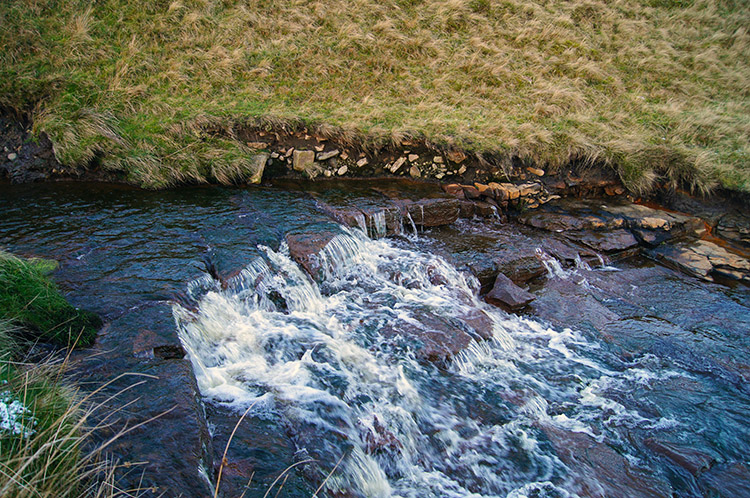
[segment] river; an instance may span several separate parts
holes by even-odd
[[[296,451],[286,462],[271,454],[258,457],[257,466],[293,467],[299,484],[290,483],[281,496],[309,496],[318,488],[328,496],[425,497],[721,496],[733,490],[747,490],[750,414],[750,292],[744,287],[733,288],[702,282],[637,257],[614,264],[603,259],[564,268],[547,259],[546,273],[532,282],[537,304],[517,315],[488,304],[478,295],[480,284],[464,267],[467,254],[455,250],[457,240],[501,241],[509,226],[498,221],[460,220],[448,228],[418,229],[405,219],[401,235],[385,238],[380,227],[349,228],[332,221],[320,206],[378,206],[383,190],[367,183],[242,188],[192,187],[153,193],[121,186],[62,183],[27,186],[0,186],[0,246],[21,255],[54,258],[62,265],[54,275],[72,303],[115,319],[145,301],[170,300],[181,341],[189,356],[204,401],[280,431]],[[322,253],[318,278],[313,281],[291,256],[286,235],[332,231],[334,236]],[[204,271],[207,259],[219,270],[219,282]],[[246,496],[263,496],[270,483],[262,482]],[[447,337],[469,338],[457,346],[442,347]],[[474,251],[491,253],[491,242]],[[533,243],[535,234],[527,230],[524,236]]]

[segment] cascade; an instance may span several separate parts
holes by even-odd
[[[311,280],[291,259],[284,243],[278,250],[262,247],[264,256],[252,262],[222,289],[202,278],[188,285],[197,304],[197,312],[175,305],[174,313],[182,340],[194,366],[201,393],[211,401],[234,407],[239,414],[251,405],[254,416],[280,418],[294,435],[300,454],[320,462],[342,462],[324,485],[329,492],[348,490],[358,496],[523,496],[529,489],[545,496],[570,496],[566,490],[576,473],[545,446],[542,427],[584,433],[599,441],[615,436],[614,422],[646,427],[667,426],[675,421],[649,418],[607,397],[613,385],[624,387],[635,378],[621,365],[614,369],[582,354],[594,347],[580,334],[572,330],[556,331],[534,321],[507,314],[480,301],[475,292],[478,283],[440,258],[344,228],[320,253],[324,270],[322,287]],[[404,331],[423,331],[425,338],[437,324],[478,311],[490,318],[490,340],[473,340],[442,369],[418,357],[422,336]],[[546,258],[548,272],[563,271],[553,258]],[[561,379],[559,371],[574,372]],[[324,467],[321,477],[333,467]]]

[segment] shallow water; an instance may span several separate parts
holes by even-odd
[[[104,185],[68,184],[0,187],[0,245],[18,254],[55,258],[62,263],[55,276],[74,304],[91,308],[111,318],[144,301],[181,296],[173,312],[206,402],[226,406],[281,426],[298,451],[290,462],[315,459],[299,468],[306,478],[335,496],[719,496],[722,476],[745,480],[750,431],[747,379],[750,374],[750,292],[697,281],[645,262],[559,269],[551,261],[531,313],[521,317],[490,306],[477,297],[478,281],[452,264],[466,257],[452,241],[480,237],[485,255],[502,242],[505,226],[463,221],[451,228],[374,241],[359,230],[340,227],[321,211],[320,203],[377,207],[388,198],[383,189],[363,184],[316,186],[313,192],[304,184],[252,189],[190,188],[158,193]],[[324,229],[339,234],[326,249],[321,280],[313,283],[290,257],[284,235]],[[423,355],[435,333],[454,330],[472,337],[468,347],[458,354]],[[201,271],[207,253],[226,282],[224,288]]]

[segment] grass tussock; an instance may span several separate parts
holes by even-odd
[[[76,390],[61,381],[63,365],[50,360],[34,365],[15,362],[19,349],[13,338],[16,328],[10,321],[0,321],[0,496],[11,498],[78,498],[111,498],[143,495],[139,490],[123,490],[118,488],[114,479],[116,466],[105,458],[100,450],[105,446],[96,448],[88,444],[90,434],[98,428],[86,426],[96,408],[88,398],[80,396]]]
[[[101,322],[96,315],[73,307],[67,302],[47,275],[55,268],[56,262],[36,259],[25,260],[0,250],[0,320],[11,321],[31,331],[34,338],[64,346],[75,344],[87,345],[93,342]]]
[[[575,2],[536,0],[331,0],[323,2],[212,0],[61,2],[54,0],[11,0],[0,4],[0,106],[32,111],[36,130],[51,136],[58,159],[66,165],[81,165],[97,157],[105,169],[121,172],[139,185],[159,188],[176,182],[215,180],[226,182],[252,175],[251,152],[230,136],[234,124],[296,121],[384,138],[416,136],[436,143],[530,160],[553,169],[574,160],[611,165],[633,190],[646,190],[659,178],[705,190],[718,186],[750,193],[750,6],[742,0],[590,0]]]

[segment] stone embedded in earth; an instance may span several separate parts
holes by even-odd
[[[391,167],[390,170],[392,173],[396,173],[406,161],[406,157],[401,157],[395,161]]]
[[[293,158],[293,168],[295,171],[308,173],[314,167],[315,159],[315,152],[310,150],[293,150],[292,156]]]
[[[418,160],[419,158],[420,157],[416,154],[409,154],[408,157],[409,162],[414,162]]]
[[[446,157],[452,162],[458,164],[462,162],[466,159],[466,155],[462,152],[458,151],[450,151],[446,153]]]
[[[416,166],[412,166],[409,171],[410,176],[413,178],[417,178],[421,177],[421,173],[419,168]]]
[[[18,157],[16,153],[11,153],[7,155],[8,160],[13,161]]]
[[[338,156],[340,152],[339,152],[338,148],[333,150],[325,152],[319,152],[316,156],[317,160],[320,161],[325,161],[334,157]]]
[[[348,166],[344,165],[337,170],[337,174],[338,176],[342,176],[346,174],[348,170]]]
[[[526,171],[533,175],[541,177],[545,175],[545,171],[542,169],[532,167],[528,167],[527,169],[526,167]]]
[[[468,199],[480,199],[481,195],[478,189],[474,186],[466,185],[462,185],[462,188],[464,192],[465,197]]]
[[[542,185],[539,183],[527,183],[519,186],[518,188],[520,192],[519,195],[522,197],[527,197],[532,195],[537,194],[542,192]]]
[[[464,190],[460,184],[448,184],[442,186],[443,191],[450,195],[451,195],[460,199],[464,199],[465,197]]]
[[[482,196],[489,197],[494,197],[492,189],[487,185],[479,183],[474,183],[474,185],[477,189],[478,190],[480,195]]]
[[[437,164],[443,164],[443,158],[440,156],[434,156],[433,158],[433,162]]]
[[[485,299],[491,304],[513,311],[518,310],[524,307],[536,298],[534,295],[519,287],[509,278],[500,272],[496,278],[495,283],[491,291],[486,295]]]
[[[357,167],[361,167],[359,168],[366,166],[369,162],[367,158],[360,158],[356,163]]]

